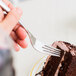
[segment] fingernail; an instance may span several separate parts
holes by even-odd
[[[20,8],[16,8],[17,12],[20,14],[22,14],[22,10]]]

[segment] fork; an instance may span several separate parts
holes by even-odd
[[[60,51],[62,51],[58,49],[48,45],[44,43],[39,40],[34,36],[33,35],[28,29],[27,30],[22,21],[23,20],[19,20],[19,24],[23,26],[21,27],[24,27],[29,37],[32,47],[36,50],[42,53],[48,54],[48,55],[60,57]],[[10,13],[10,8],[1,0],[0,1],[0,6],[6,11],[6,15],[9,11]]]

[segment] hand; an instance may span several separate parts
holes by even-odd
[[[18,51],[20,49],[19,46],[19,44],[22,48],[26,48],[27,46],[27,44],[25,40],[26,36],[26,32],[24,28],[20,26],[22,25],[18,24],[18,22],[22,14],[22,10],[20,8],[16,8],[7,0],[3,0],[3,1],[11,10],[7,15],[6,17],[3,13],[3,10],[0,6],[0,28],[4,29],[12,38],[14,42],[16,51]]]

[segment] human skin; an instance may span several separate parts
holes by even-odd
[[[19,8],[15,7],[7,0],[3,0],[3,1],[11,10],[7,15],[7,16],[4,15],[3,10],[0,6],[0,28],[6,31],[12,38],[14,42],[15,47],[13,47],[17,50],[15,51],[19,51],[20,48],[21,47],[24,48],[28,47],[27,46],[27,42],[25,41],[26,35],[26,31],[25,30],[18,22],[22,15],[22,10]],[[19,47],[19,46],[20,46],[20,47]]]

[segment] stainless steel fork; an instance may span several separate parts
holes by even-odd
[[[19,22],[25,29],[29,37],[31,44],[35,50],[36,50],[42,53],[48,54],[54,56],[60,57],[60,51],[62,51],[58,49],[51,46],[49,46],[46,44],[37,39],[36,40],[36,36],[35,38],[32,33],[27,29],[26,28],[21,20],[19,20]],[[1,0],[0,1],[0,5],[7,13],[10,12],[10,8]]]

